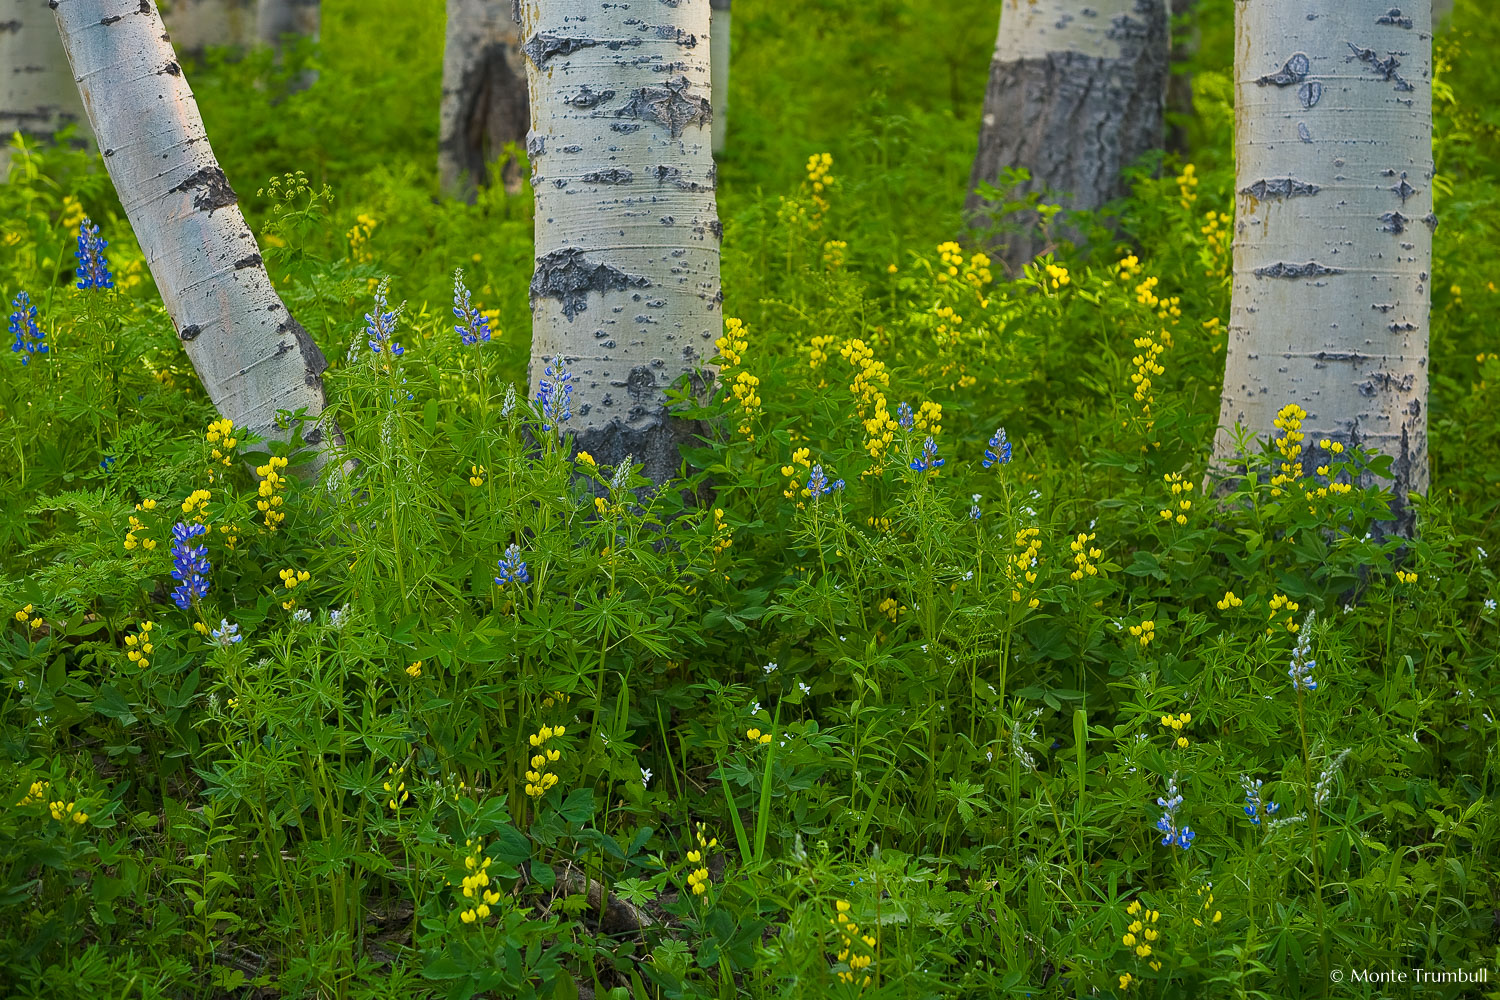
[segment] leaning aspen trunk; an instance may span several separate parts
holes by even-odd
[[[255,35],[258,41],[279,48],[286,36],[290,35],[318,39],[321,25],[321,0],[257,0]]]
[[[1236,118],[1237,200],[1233,295],[1215,462],[1222,469],[1233,463],[1233,426],[1268,436],[1279,408],[1294,402],[1306,410],[1304,470],[1325,464],[1319,439],[1368,447],[1392,456],[1398,532],[1409,533],[1412,523],[1407,495],[1427,488],[1428,325],[1432,232],[1431,9],[1426,1],[1397,8],[1387,0],[1341,0],[1318,5],[1313,18],[1304,0],[1250,0],[1237,6]]]
[[[612,464],[633,456],[653,481],[662,482],[680,469],[679,447],[700,428],[669,418],[663,391],[688,375],[697,382],[722,327],[719,267],[721,229],[716,210],[711,139],[709,0],[631,5],[605,0],[522,0],[524,50],[528,58],[533,128],[528,142],[535,194],[536,267],[531,287],[533,318],[532,384],[538,390],[548,359],[559,355],[574,373],[573,418],[565,428],[601,463]]]
[[[62,41],[110,175],[184,348],[218,411],[236,424],[269,438],[287,438],[274,424],[277,411],[303,411],[316,422],[326,403],[319,374],[327,367],[321,351],[276,295],[229,184],[210,147],[195,100],[174,55],[154,4],[148,0],[52,0]],[[317,446],[324,438],[321,427],[305,428],[304,439]]]
[[[1169,18],[1165,0],[1004,0],[966,208],[974,221],[983,225],[989,205],[977,189],[983,183],[999,185],[1005,168],[1026,168],[1032,180],[1004,194],[1017,198],[1039,191],[1044,201],[1075,209],[1095,209],[1126,191],[1121,169],[1163,143],[1163,114],[1169,63]],[[1043,233],[1036,212],[1022,212],[995,236],[995,250],[1014,274],[1069,231]]]
[[[49,143],[65,124],[81,123],[77,137],[87,141],[89,133],[83,110],[52,15],[41,0],[0,0],[0,182],[9,174],[11,136],[17,132]]]
[[[712,150],[714,154],[722,153],[725,148],[727,128],[730,67],[731,0],[711,0],[711,60],[713,113],[712,128]]]
[[[257,16],[255,0],[173,0],[161,4],[161,15],[169,27],[172,43],[178,53],[187,56],[200,56],[208,47],[225,47],[242,48],[248,45],[254,36]]]
[[[472,200],[477,187],[491,184],[490,169],[509,143],[517,150],[523,149],[530,120],[525,59],[520,49],[520,33],[513,11],[513,0],[447,0],[447,21],[444,53],[438,165],[441,190],[446,196]],[[507,191],[520,191],[523,179],[519,163],[514,158],[505,164],[501,178]]]

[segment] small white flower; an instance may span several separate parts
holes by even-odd
[[[762,710],[761,702],[760,704],[757,700],[756,702],[752,703],[751,710],[751,714],[759,714]]]
[[[1481,560],[1488,558],[1488,552],[1481,546],[1476,546],[1476,553]]]
[[[641,768],[641,775],[644,788],[645,787],[649,787],[649,783],[653,776],[653,772],[648,768]]]
[[[1493,598],[1484,600],[1484,607],[1487,612],[1494,612],[1497,607],[1497,601]]]
[[[982,494],[974,493],[971,498],[973,503],[978,504],[982,497]]]
[[[501,411],[501,417],[508,417],[515,407],[517,400],[516,388],[514,383],[508,384]]]
[[[986,751],[985,755],[987,762],[993,762],[993,751]]]
[[[802,681],[798,681],[797,685],[800,692],[805,696],[810,695],[812,691],[811,687]]]
[[[299,608],[293,614],[293,619],[296,624],[308,624],[311,620],[311,612],[305,608]]]
[[[769,675],[775,672],[778,668],[778,663],[774,661],[766,663],[762,668],[765,674]]]
[[[974,570],[968,570],[963,574],[962,579],[967,582],[972,580],[974,576]]]

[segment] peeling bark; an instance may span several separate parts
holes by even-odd
[[[1237,202],[1233,298],[1215,463],[1222,472],[1233,462],[1233,425],[1269,437],[1277,411],[1290,402],[1303,406],[1308,445],[1325,438],[1365,446],[1393,457],[1398,533],[1409,534],[1413,526],[1407,494],[1427,491],[1428,475],[1426,415],[1432,216],[1431,27],[1429,3],[1393,6],[1389,0],[1347,0],[1320,6],[1316,17],[1287,0],[1252,0],[1237,7],[1236,122]],[[1320,449],[1307,448],[1304,471],[1325,461]]]
[[[564,427],[603,465],[634,457],[656,483],[672,477],[680,467],[679,446],[692,440],[701,427],[669,417],[664,392],[686,376],[700,394],[712,372],[704,365],[722,328],[719,276],[720,229],[713,192],[710,0],[629,6],[604,0],[521,0],[521,26],[528,63],[532,129],[528,141],[536,203],[536,269],[531,288],[533,319],[532,390],[550,358],[560,355],[575,375],[571,421]]]
[[[488,175],[507,143],[523,149],[530,120],[525,60],[520,50],[520,32],[513,14],[512,0],[447,0],[447,21],[443,73],[438,166],[443,194],[472,201],[477,186],[487,186],[495,180]],[[500,178],[508,192],[520,191],[523,179],[518,161],[506,162]]]
[[[78,123],[77,139],[86,145],[90,133],[76,85],[73,81],[53,17],[41,0],[0,0],[0,182],[9,174],[11,135],[16,132],[49,143],[66,124]]]
[[[162,72],[174,54],[152,0],[53,0],[57,28],[110,175],[185,350],[217,410],[236,424],[269,438],[286,440],[287,432],[274,426],[277,412],[303,410],[316,422],[326,403],[320,376],[327,365],[321,351],[276,295],[231,187],[212,152],[193,95],[182,72]],[[315,444],[324,440],[321,427],[304,428],[304,439]],[[315,467],[327,460],[329,450],[320,448]],[[330,422],[327,428],[337,444],[338,428]]]
[[[1169,17],[1165,0],[1004,0],[966,208],[973,221],[983,225],[988,205],[976,190],[981,183],[997,184],[1007,166],[1029,169],[1031,181],[1007,195],[1019,198],[1032,191],[1043,192],[1045,201],[1077,209],[1093,209],[1126,192],[1121,169],[1163,143],[1163,117],[1169,65]],[[1021,213],[994,236],[995,251],[1013,274],[1049,247],[1035,213]]]

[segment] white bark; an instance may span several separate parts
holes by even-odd
[[[254,37],[257,17],[256,0],[173,0],[161,4],[160,14],[169,27],[172,43],[178,53],[185,55],[199,55],[209,46],[246,47]]]
[[[712,152],[717,155],[724,151],[726,142],[730,68],[731,0],[711,0],[711,20],[710,24],[713,119],[712,124]]]
[[[258,0],[256,15],[256,38],[261,42],[279,48],[285,35],[295,35],[317,40],[320,34],[321,16],[320,0]]]
[[[1216,459],[1221,468],[1233,460],[1231,427],[1238,424],[1262,436],[1271,435],[1277,409],[1295,402],[1308,412],[1302,426],[1310,445],[1324,438],[1364,445],[1392,456],[1397,500],[1427,489],[1428,325],[1432,232],[1431,7],[1427,1],[1393,7],[1390,0],[1338,0],[1309,14],[1306,1],[1250,0],[1237,6],[1236,143],[1238,194],[1232,306]],[[1321,450],[1311,447],[1304,468],[1322,464]],[[1404,511],[1397,530],[1411,527]]]
[[[448,0],[444,56],[438,164],[440,184],[445,195],[472,200],[476,186],[491,184],[490,169],[509,142],[523,149],[530,120],[525,59],[520,50],[520,32],[513,13],[513,0]],[[517,192],[523,182],[518,162],[507,163],[502,179],[508,191]]]
[[[1046,200],[1079,209],[1093,209],[1126,192],[1121,170],[1150,150],[1161,147],[1170,42],[1166,0],[1004,0],[967,204],[969,212],[981,223],[988,205],[976,190],[981,183],[997,183],[1006,167],[1025,167],[1032,180],[1011,195],[1022,196],[1033,191],[1050,193]],[[1020,213],[997,238],[997,253],[1013,273],[1049,247],[1034,213]]]
[[[693,430],[667,417],[663,391],[686,374],[701,372],[722,329],[719,271],[721,227],[716,213],[711,137],[709,1],[627,4],[605,0],[522,0],[522,31],[530,81],[532,132],[528,142],[535,193],[536,268],[531,288],[533,315],[532,379],[534,390],[548,358],[560,353],[576,375],[571,423],[578,445],[606,465],[632,454],[658,483],[678,471],[678,446]]]
[[[276,295],[233,193],[211,150],[197,106],[151,0],[54,0],[58,29],[107,168],[185,349],[217,410],[236,424],[273,439],[287,436],[273,425],[278,410],[304,410],[315,421],[326,405],[320,375],[327,364],[317,346]],[[317,445],[325,437],[321,428],[305,428],[304,439]]]
[[[70,73],[54,19],[42,0],[0,0],[0,181],[8,175],[11,137],[16,132],[48,142],[66,123],[82,123],[76,134],[85,141],[90,135],[77,88]]]

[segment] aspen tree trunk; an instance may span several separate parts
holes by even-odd
[[[161,4],[161,15],[168,25],[173,46],[180,55],[199,56],[210,46],[246,47],[255,35],[257,0],[172,0]]]
[[[447,0],[447,20],[444,55],[438,166],[441,189],[446,196],[473,200],[476,187],[491,184],[490,169],[508,143],[524,149],[530,118],[525,60],[520,47],[520,32],[513,11],[513,0]],[[514,193],[522,187],[520,163],[506,162],[501,177],[507,191]]]
[[[322,352],[277,296],[233,192],[210,147],[197,107],[152,0],[53,0],[58,29],[107,168],[183,345],[217,411],[235,423],[270,438],[287,438],[273,423],[278,410],[303,410],[316,421],[326,403],[320,376],[326,365]],[[323,442],[323,427],[306,428],[303,438],[315,446]]]
[[[1362,445],[1392,456],[1399,533],[1409,533],[1413,522],[1406,494],[1427,490],[1428,323],[1432,234],[1438,222],[1432,211],[1431,0],[1394,7],[1388,0],[1251,0],[1237,6],[1236,116],[1237,206],[1232,304],[1215,463],[1223,469],[1234,460],[1232,427],[1239,424],[1261,437],[1272,433],[1277,409],[1294,402],[1306,410],[1304,469],[1325,463],[1319,439]]]
[[[1196,0],[1171,0],[1170,13],[1174,23],[1184,25],[1171,39],[1170,68],[1167,88],[1166,105],[1167,116],[1165,146],[1168,151],[1185,156],[1189,153],[1188,130],[1185,123],[1194,116],[1192,76],[1185,68],[1192,60],[1200,44],[1200,32],[1196,23]]]
[[[0,182],[8,176],[11,138],[15,131],[48,142],[65,124],[78,122],[78,137],[87,140],[89,133],[78,91],[70,73],[54,19],[42,0],[0,0]]]
[[[285,36],[296,35],[317,40],[320,34],[321,18],[321,0],[257,0],[255,35],[258,41],[279,49]]]
[[[722,328],[719,266],[721,229],[716,210],[711,139],[709,0],[682,0],[675,4],[624,4],[607,0],[522,0],[524,50],[528,58],[533,129],[528,142],[535,194],[536,267],[531,287],[533,318],[532,383],[535,391],[548,359],[560,354],[575,374],[571,429],[579,446],[607,465],[633,455],[653,481],[662,482],[680,469],[679,444],[691,439],[698,427],[668,418],[663,391],[689,374],[696,388]]]
[[[712,133],[712,152],[716,155],[723,152],[726,143],[730,66],[731,0],[711,0],[710,32],[711,36],[711,84],[713,108]]]
[[[975,221],[983,223],[988,205],[977,189],[982,182],[998,185],[1005,167],[1023,167],[1030,171],[1031,181],[1008,194],[1018,198],[1032,191],[1043,193],[1045,202],[1078,209],[1093,209],[1126,192],[1121,170],[1163,142],[1163,114],[1169,63],[1169,16],[1165,0],[1004,0],[966,208]],[[996,252],[1013,274],[1056,242],[1040,230],[1037,213],[1026,212],[1009,221],[996,238]]]

